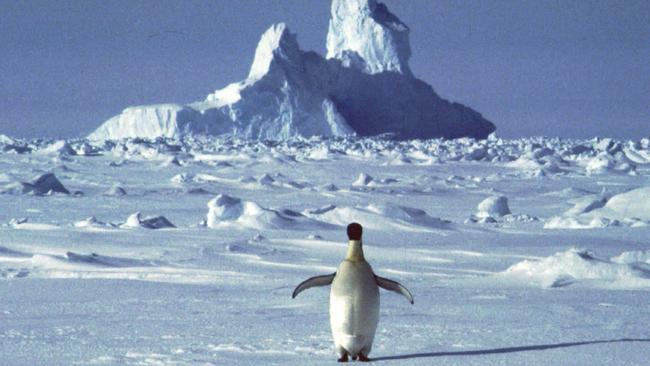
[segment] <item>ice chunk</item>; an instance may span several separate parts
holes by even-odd
[[[168,219],[163,216],[159,216],[142,219],[140,212],[136,212],[128,217],[127,221],[123,224],[121,226],[125,228],[142,228],[153,229],[172,228],[177,227],[171,223]]]
[[[39,176],[32,182],[15,182],[5,185],[0,191],[0,193],[11,194],[31,194],[40,196],[55,193],[59,193],[70,194],[70,193],[57,178],[53,173],[46,173]]]
[[[352,184],[353,187],[366,187],[373,186],[375,185],[373,177],[365,173],[361,173],[358,177]]]
[[[478,211],[476,216],[480,218],[484,218],[491,217],[496,218],[511,214],[511,212],[508,206],[508,199],[504,196],[496,196],[487,198],[481,202],[478,206]]]
[[[114,197],[118,197],[125,196],[127,193],[125,189],[118,185],[114,185],[102,194],[105,196]]]

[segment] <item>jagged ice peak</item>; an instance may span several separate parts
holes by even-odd
[[[271,26],[262,36],[257,46],[253,63],[248,76],[248,80],[258,80],[268,73],[269,69],[274,57],[279,57],[288,60],[300,58],[300,49],[296,39],[296,35],[290,32],[285,23],[278,23]]]
[[[393,14],[388,9],[385,5],[374,0],[332,0],[331,16],[327,38],[327,58],[333,58],[341,60],[345,66],[355,67],[368,73],[373,74],[387,71],[411,75],[408,61],[411,55],[409,36],[410,29]]]

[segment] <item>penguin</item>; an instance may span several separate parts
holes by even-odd
[[[371,350],[379,318],[379,309],[380,303],[379,288],[395,292],[404,296],[412,305],[415,302],[409,290],[396,281],[377,276],[370,265],[365,259],[362,246],[362,226],[357,223],[351,223],[347,228],[349,244],[346,258],[341,262],[336,273],[309,278],[298,285],[293,292],[292,299],[303,291],[310,288],[331,285],[329,307],[330,324],[334,342],[335,350],[339,362],[347,362],[350,358],[364,362],[370,361],[368,356]]]

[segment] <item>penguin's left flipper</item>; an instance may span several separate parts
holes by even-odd
[[[312,287],[327,286],[331,284],[336,274],[337,273],[333,273],[333,274],[318,276],[310,278],[304,281],[297,286],[293,291],[292,298],[294,298],[301,292]]]
[[[413,297],[409,290],[399,283],[395,281],[375,275],[376,282],[378,286],[386,290],[391,291],[398,293],[402,295],[412,304],[414,304]]]

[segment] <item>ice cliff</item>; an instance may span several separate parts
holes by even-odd
[[[207,96],[204,101],[183,105],[169,104],[131,107],[107,121],[88,137],[96,140],[130,138],[180,137],[191,134],[221,135],[230,134],[251,139],[281,140],[294,137],[359,135],[366,136],[389,134],[402,139],[442,137],[447,138],[467,137],[484,138],[495,129],[494,125],[472,109],[440,98],[429,85],[413,76],[408,65],[410,55],[409,28],[387,9],[385,5],[374,0],[333,0],[331,17],[327,41],[327,59],[316,53],[301,50],[293,33],[282,22],[272,26],[261,36],[248,77],[243,81],[231,84]]]

